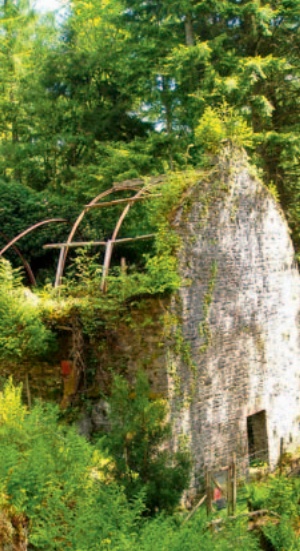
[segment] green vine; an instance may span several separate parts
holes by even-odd
[[[164,331],[164,337],[165,341],[170,341],[169,351],[170,349],[176,358],[180,358],[181,362],[185,364],[192,374],[192,380],[191,395],[193,395],[195,390],[196,370],[196,365],[192,358],[190,342],[186,340],[183,334],[181,321],[175,313],[168,310],[164,315],[163,321]],[[169,356],[168,361],[168,370],[169,374],[172,378],[174,385],[175,393],[178,397],[182,395],[182,383],[181,378],[178,372],[176,361],[173,361]]]
[[[210,278],[207,291],[204,296],[203,303],[203,319],[199,325],[199,333],[200,337],[204,339],[204,343],[200,346],[199,351],[200,353],[204,353],[207,349],[211,342],[211,333],[208,320],[209,316],[209,313],[215,287],[218,270],[217,262],[213,261],[210,272]]]

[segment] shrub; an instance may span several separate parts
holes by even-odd
[[[35,357],[43,355],[49,350],[50,345],[54,345],[54,338],[52,332],[45,327],[42,321],[39,309],[38,300],[31,292],[22,286],[19,271],[12,269],[10,263],[3,259],[0,259],[0,360],[11,361],[27,361]]]
[[[129,543],[133,538],[143,505],[140,500],[133,501],[129,505],[121,488],[112,482],[108,483],[104,480],[102,474],[105,457],[101,454],[72,428],[59,424],[59,409],[49,404],[37,403],[30,412],[21,404],[21,387],[16,388],[10,380],[0,394],[0,445],[1,451],[0,474],[0,510],[6,499],[5,507],[23,515],[29,522],[29,542],[32,549],[50,551],[66,549],[77,551],[92,551],[102,549],[129,549]]]
[[[110,406],[109,413],[111,430],[106,439],[108,450],[114,461],[113,472],[116,480],[124,486],[127,497],[131,499],[143,491],[148,512],[152,514],[158,510],[172,511],[179,501],[183,491],[187,486],[189,482],[190,459],[188,453],[183,450],[172,454],[166,447],[166,441],[170,437],[171,429],[170,424],[166,422],[167,410],[166,402],[161,399],[151,399],[149,383],[144,373],[140,372],[137,376],[135,387],[131,388],[128,382],[123,378],[119,376],[115,378],[109,402]]]
[[[202,117],[195,131],[196,143],[202,146],[205,150],[215,154],[220,152],[226,141],[237,147],[253,147],[253,132],[243,117],[233,108],[224,103],[221,107],[214,109],[210,107],[206,108]]]

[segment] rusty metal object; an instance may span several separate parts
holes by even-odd
[[[59,243],[46,244],[42,246],[45,249],[65,248],[66,247],[73,248],[91,246],[106,246],[108,241],[79,241],[77,242],[72,242],[68,244],[63,242]],[[114,243],[117,245],[121,243],[125,243],[134,241],[139,240],[148,239],[153,237],[157,234],[153,233],[151,234],[147,234],[139,236],[131,237],[116,239]]]
[[[85,214],[89,209],[95,205],[102,199],[109,195],[118,191],[123,191],[136,189],[136,185],[141,186],[143,183],[143,181],[139,181],[139,183],[132,186],[115,184],[115,185],[97,196],[87,205],[85,207],[76,220],[72,228],[65,245],[64,248],[61,248],[59,260],[56,275],[55,283],[55,287],[58,287],[61,283],[62,278],[67,257],[68,253],[69,245],[71,243],[79,225],[83,219]],[[129,201],[132,198],[128,198]]]
[[[126,202],[127,204],[120,217],[114,230],[112,238],[107,243],[106,248],[107,248],[103,270],[106,272],[109,267],[113,248],[113,244],[116,240],[116,238],[124,219],[133,203],[141,199],[143,199],[142,194],[148,192],[150,187],[166,181],[165,176],[151,178],[147,184],[141,179],[127,180],[122,183],[115,182],[112,187],[96,196],[90,203],[88,203],[77,218],[71,230],[67,240],[61,248],[57,269],[55,281],[55,287],[58,287],[61,283],[68,253],[68,251],[78,227],[83,219],[86,212],[93,208],[102,207],[101,202],[98,206],[98,202],[109,195],[121,191],[138,191],[134,196],[119,200],[108,202],[105,206]]]
[[[0,257],[11,247],[19,240],[27,234],[44,225],[52,223],[67,223],[67,220],[61,218],[58,218],[54,219],[50,219],[39,222],[28,228],[19,234],[6,245],[0,252]]]
[[[113,250],[114,242],[115,242],[123,222],[133,204],[133,202],[140,198],[145,190],[141,188],[136,194],[133,198],[130,198],[126,206],[123,210],[121,216],[120,216],[116,225],[111,239],[107,243],[103,267],[101,284],[100,288],[103,293],[105,290],[105,281],[108,274],[109,269]]]
[[[12,247],[21,260],[25,269],[27,273],[30,284],[30,285],[35,286],[36,282],[35,277],[31,268],[29,264],[24,257],[17,246],[13,244]],[[7,235],[0,231],[0,234],[8,244],[10,240]]]
[[[84,217],[86,212],[87,208],[86,206],[77,218],[71,230],[66,242],[66,246],[63,248],[61,248],[59,260],[57,268],[55,283],[55,287],[59,286],[62,278],[68,252],[69,245],[72,241],[78,227]],[[94,198],[88,205],[88,207],[96,203],[102,198],[107,196],[115,190],[114,188],[110,188],[110,189],[103,192]]]

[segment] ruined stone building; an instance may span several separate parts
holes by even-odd
[[[206,183],[199,180],[190,191],[185,203],[177,212],[173,225],[181,238],[181,246],[178,255],[182,286],[177,295],[164,299],[148,299],[144,310],[131,311],[136,323],[134,331],[124,325],[118,328],[113,341],[103,353],[103,365],[123,364],[130,375],[138,366],[147,367],[154,391],[167,395],[170,404],[175,446],[185,434],[195,462],[195,473],[201,473],[204,466],[215,467],[226,465],[233,451],[241,458],[250,456],[275,465],[279,457],[280,437],[284,437],[285,449],[293,451],[300,445],[300,338],[299,330],[300,280],[288,227],[281,210],[273,197],[256,176],[252,176],[246,160],[242,158],[215,172]],[[145,324],[145,311],[151,323]]]
[[[300,445],[300,341],[299,322],[300,300],[300,280],[288,227],[281,210],[272,196],[256,178],[251,176],[245,159],[232,164],[223,182],[224,192],[211,198],[208,207],[203,209],[203,191],[196,185],[193,191],[190,211],[185,218],[180,212],[177,218],[178,230],[184,241],[180,256],[180,271],[183,279],[189,280],[190,284],[179,289],[184,340],[190,342],[190,352],[194,365],[194,373],[180,361],[178,367],[181,380],[183,406],[181,410],[173,403],[173,414],[177,432],[182,430],[190,436],[191,447],[198,469],[203,465],[213,466],[225,464],[232,452],[236,452],[239,458],[249,454],[274,466],[278,459],[280,450],[280,438],[284,437],[285,449],[293,451]]]

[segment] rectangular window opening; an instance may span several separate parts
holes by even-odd
[[[263,410],[247,417],[247,431],[248,443],[249,463],[256,462],[268,463],[269,461],[268,441],[267,430],[267,425],[266,412],[267,411]]]

